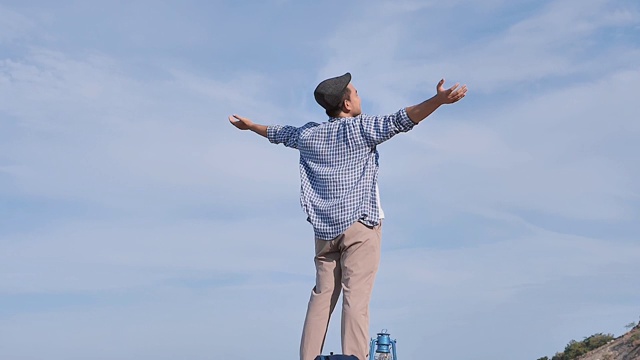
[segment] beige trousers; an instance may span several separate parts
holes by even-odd
[[[380,258],[381,236],[381,225],[371,228],[357,221],[341,235],[330,241],[315,239],[315,249],[316,283],[311,293],[301,339],[300,360],[313,360],[322,353],[330,318],[342,289],[343,299],[341,330],[342,353],[346,355],[354,355],[360,360],[368,360],[369,344],[369,303]]]

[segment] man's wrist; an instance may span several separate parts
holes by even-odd
[[[249,127],[250,130],[264,137],[268,138],[268,126],[259,124],[252,123]]]

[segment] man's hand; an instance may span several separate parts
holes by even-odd
[[[455,103],[465,97],[467,90],[466,84],[461,87],[457,84],[446,90],[443,85],[445,81],[443,77],[437,85],[437,94],[422,103],[412,106],[406,108],[407,114],[412,121],[416,124],[418,124],[442,105]]]
[[[466,84],[459,88],[459,84],[457,83],[449,89],[445,89],[443,85],[444,85],[445,80],[441,79],[437,85],[437,92],[436,99],[439,103],[444,104],[451,104],[456,102],[460,100],[465,97],[467,90]]]
[[[229,116],[229,120],[232,125],[241,130],[250,130],[251,128],[254,124],[250,119],[239,116],[234,114],[234,115]]]
[[[237,128],[241,130],[250,130],[264,137],[267,137],[267,126],[253,123],[250,119],[242,117],[238,115],[234,114],[234,115],[229,116],[229,122]]]

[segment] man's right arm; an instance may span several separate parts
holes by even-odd
[[[234,114],[234,115],[229,116],[229,120],[232,125],[241,130],[250,130],[257,134],[267,138],[267,126],[253,123],[250,119]]]
[[[250,119],[235,115],[229,116],[230,123],[240,130],[249,130],[266,138],[272,143],[276,144],[283,143],[286,147],[297,148],[298,128],[291,126],[281,126],[279,125],[269,126],[253,123]]]

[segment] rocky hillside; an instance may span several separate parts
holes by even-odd
[[[576,360],[640,360],[640,325],[637,325],[629,332],[613,340],[607,344],[595,349],[588,353],[577,358]]]

